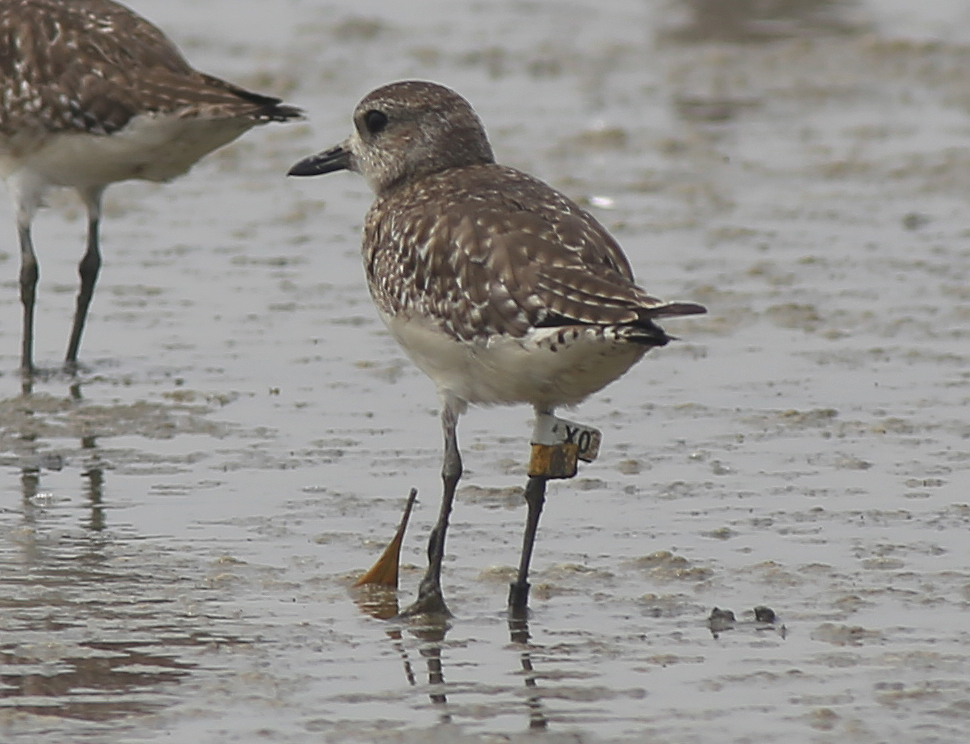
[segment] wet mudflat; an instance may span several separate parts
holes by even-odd
[[[15,233],[6,201],[0,304],[0,739],[37,742],[478,742],[535,740],[597,742],[964,742],[970,722],[970,566],[966,555],[970,522],[970,248],[967,217],[970,127],[966,9],[959,3],[821,2],[398,3],[234,3],[140,0],[135,7],[165,28],[197,66],[306,106],[310,123],[255,131],[169,187],[129,183],[108,190],[102,277],[82,351],[80,386],[53,372],[24,398],[16,371],[20,324]],[[604,430],[602,457],[573,480],[552,485],[535,556],[529,639],[506,621],[504,604],[521,537],[529,410],[472,410],[461,423],[466,469],[450,535],[444,587],[456,616],[446,633],[375,619],[359,608],[349,586],[391,537],[411,486],[421,491],[403,554],[402,603],[412,597],[424,564],[424,541],[437,512],[440,436],[434,387],[399,353],[369,305],[357,253],[359,225],[371,198],[362,181],[346,174],[296,181],[281,176],[296,159],[343,139],[355,101],[382,82],[407,77],[431,78],[460,90],[482,115],[500,160],[535,173],[589,205],[622,242],[642,284],[657,295],[706,303],[711,314],[666,324],[682,341],[652,353],[626,377],[568,416]],[[66,195],[54,195],[34,231],[41,264],[36,351],[41,366],[54,371],[66,345],[82,239],[81,209]],[[733,610],[737,623],[707,623],[714,607]],[[776,623],[755,622],[756,606],[771,607]]]

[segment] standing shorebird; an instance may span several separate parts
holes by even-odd
[[[440,582],[445,536],[462,465],[456,434],[457,419],[469,404],[532,404],[539,420],[551,420],[555,407],[575,405],[622,375],[651,348],[671,341],[653,319],[706,312],[702,305],[660,301],[638,287],[620,246],[589,213],[544,183],[524,173],[496,164],[481,121],[466,100],[447,88],[429,82],[407,81],[386,85],[365,96],[353,114],[355,132],[344,143],[295,164],[289,175],[309,176],[347,169],[363,175],[377,196],[365,219],[362,250],[370,293],[384,322],[408,355],[436,384],[442,399],[441,416],[444,434],[443,497],[439,517],[429,539],[429,566],[415,603],[404,613],[447,613]],[[545,476],[531,475],[525,494],[529,509],[518,576],[510,594],[511,609],[525,609],[529,563],[544,496]]]
[[[74,188],[86,206],[88,217],[87,248],[79,265],[80,287],[64,368],[76,370],[78,348],[100,267],[99,230],[102,194],[110,183],[132,179],[167,181],[186,172],[199,159],[260,123],[302,118],[300,110],[272,97],[254,93],[193,69],[159,28],[113,0],[0,0],[0,171],[14,199],[21,254],[20,289],[23,312],[21,368],[27,379],[33,372],[33,324],[38,265],[31,238],[31,223],[49,186]]]

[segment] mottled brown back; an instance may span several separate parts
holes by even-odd
[[[632,325],[649,332],[660,331],[650,320],[656,317],[704,312],[702,307],[688,303],[667,303],[648,295],[634,283],[632,271],[618,244],[589,213],[544,183],[517,170],[492,163],[448,169],[411,181],[378,197],[367,216],[363,244],[365,266],[371,292],[378,307],[389,316],[421,316],[436,320],[452,336],[466,341],[500,335],[523,337],[534,327],[572,325]]]
[[[280,104],[279,99],[253,93],[193,69],[159,29],[121,4],[108,0],[0,0],[0,133],[9,135],[34,129],[50,132],[69,131],[108,134],[125,126],[135,115],[147,113],[172,113],[187,117],[202,115],[212,118],[248,117],[257,120],[283,120],[300,116],[299,110]]]

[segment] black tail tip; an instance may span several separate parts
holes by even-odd
[[[298,107],[277,102],[262,112],[261,117],[268,121],[274,121],[281,122],[295,120],[302,120],[306,119],[305,112]]]

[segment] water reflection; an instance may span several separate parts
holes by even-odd
[[[440,707],[439,723],[448,723],[452,722],[452,716],[447,707],[448,702],[446,692],[442,650],[449,625],[443,621],[426,624],[412,624],[408,626],[408,632],[419,641],[418,653],[424,659],[429,689],[429,698],[433,704]],[[421,683],[415,671],[400,625],[387,628],[386,633],[402,661],[405,679],[410,686],[417,687]]]
[[[529,710],[529,729],[534,730],[546,730],[548,723],[542,700],[542,694],[538,687],[535,670],[532,661],[532,647],[529,642],[531,638],[527,618],[519,613],[510,613],[509,622],[510,640],[519,650],[520,663],[524,678],[525,685],[527,689],[526,704]]]
[[[429,697],[432,703],[441,707],[439,715],[439,723],[450,723],[453,719],[447,707],[447,697],[445,693],[445,681],[442,657],[442,646],[449,626],[445,624],[432,624],[410,628],[410,632],[421,641],[419,652],[424,659],[426,664],[429,689]]]
[[[376,584],[364,584],[352,588],[351,597],[361,612],[379,620],[389,620],[397,617],[399,610],[398,592],[396,587]]]
[[[25,405],[14,422],[5,420],[4,438],[20,466],[20,507],[0,512],[0,616],[3,632],[0,648],[0,707],[47,716],[101,722],[157,710],[172,701],[165,690],[188,675],[197,664],[184,658],[187,647],[239,642],[234,638],[216,637],[192,625],[212,618],[184,616],[165,588],[166,581],[146,568],[137,545],[138,536],[122,536],[123,527],[109,528],[105,506],[106,472],[95,436],[87,435],[79,440],[83,459],[76,496],[44,488],[46,474],[56,474],[62,485],[63,458],[45,452],[30,406]],[[78,517],[78,496],[83,504]]]
[[[32,395],[36,383],[45,383],[55,380],[69,380],[68,390],[70,397],[77,402],[82,399],[82,382],[77,370],[69,371],[61,367],[54,369],[35,368],[30,371],[20,371],[21,391],[21,396],[26,398]]]
[[[393,620],[384,631],[401,660],[405,680],[409,686],[418,687],[427,679],[428,698],[438,709],[438,723],[454,723],[453,712],[449,705],[445,668],[445,643],[450,624],[432,616],[419,616],[406,621],[395,617],[398,606],[396,589],[387,587],[365,586],[354,590],[353,598],[361,611],[375,618]],[[510,670],[513,676],[523,678],[526,690],[525,699],[529,730],[538,731],[548,729],[548,720],[532,657],[534,651],[526,613],[510,613],[508,621],[511,646],[516,654],[517,665]],[[424,663],[424,675],[417,674],[405,633],[418,641],[417,650]]]
[[[87,526],[91,532],[101,532],[105,526],[105,511],[103,503],[104,473],[98,457],[95,436],[86,436],[81,438],[81,449],[91,453],[90,463],[81,476],[87,480],[86,494],[89,505],[90,520]]]
[[[77,644],[72,653],[57,653],[58,644],[51,642],[30,644],[18,643],[0,645],[0,685],[0,698],[8,705],[13,704],[18,711],[91,721],[103,721],[156,710],[165,703],[145,693],[163,683],[175,683],[196,665],[182,662],[170,655],[162,655],[149,650],[155,642],[131,642],[92,641]],[[46,630],[55,631],[64,628],[53,627]]]
[[[810,35],[826,35],[858,32],[861,28],[849,16],[849,11],[858,4],[852,0],[680,0],[675,4],[682,7],[687,20],[665,34],[675,40],[692,43],[707,42],[726,42],[741,43],[764,42]]]
[[[442,618],[424,624],[413,623],[408,626],[408,631],[421,642],[418,650],[426,665],[430,699],[435,705],[447,706],[442,658],[442,648],[449,625]],[[398,617],[399,609],[397,586],[358,583],[352,590],[353,600],[362,612],[379,620],[390,620]],[[405,678],[410,686],[419,685],[400,626],[391,626],[385,632],[402,660]],[[451,715],[445,707],[440,714],[440,722],[445,723],[451,722]],[[413,490],[407,507],[409,512],[415,494]]]

